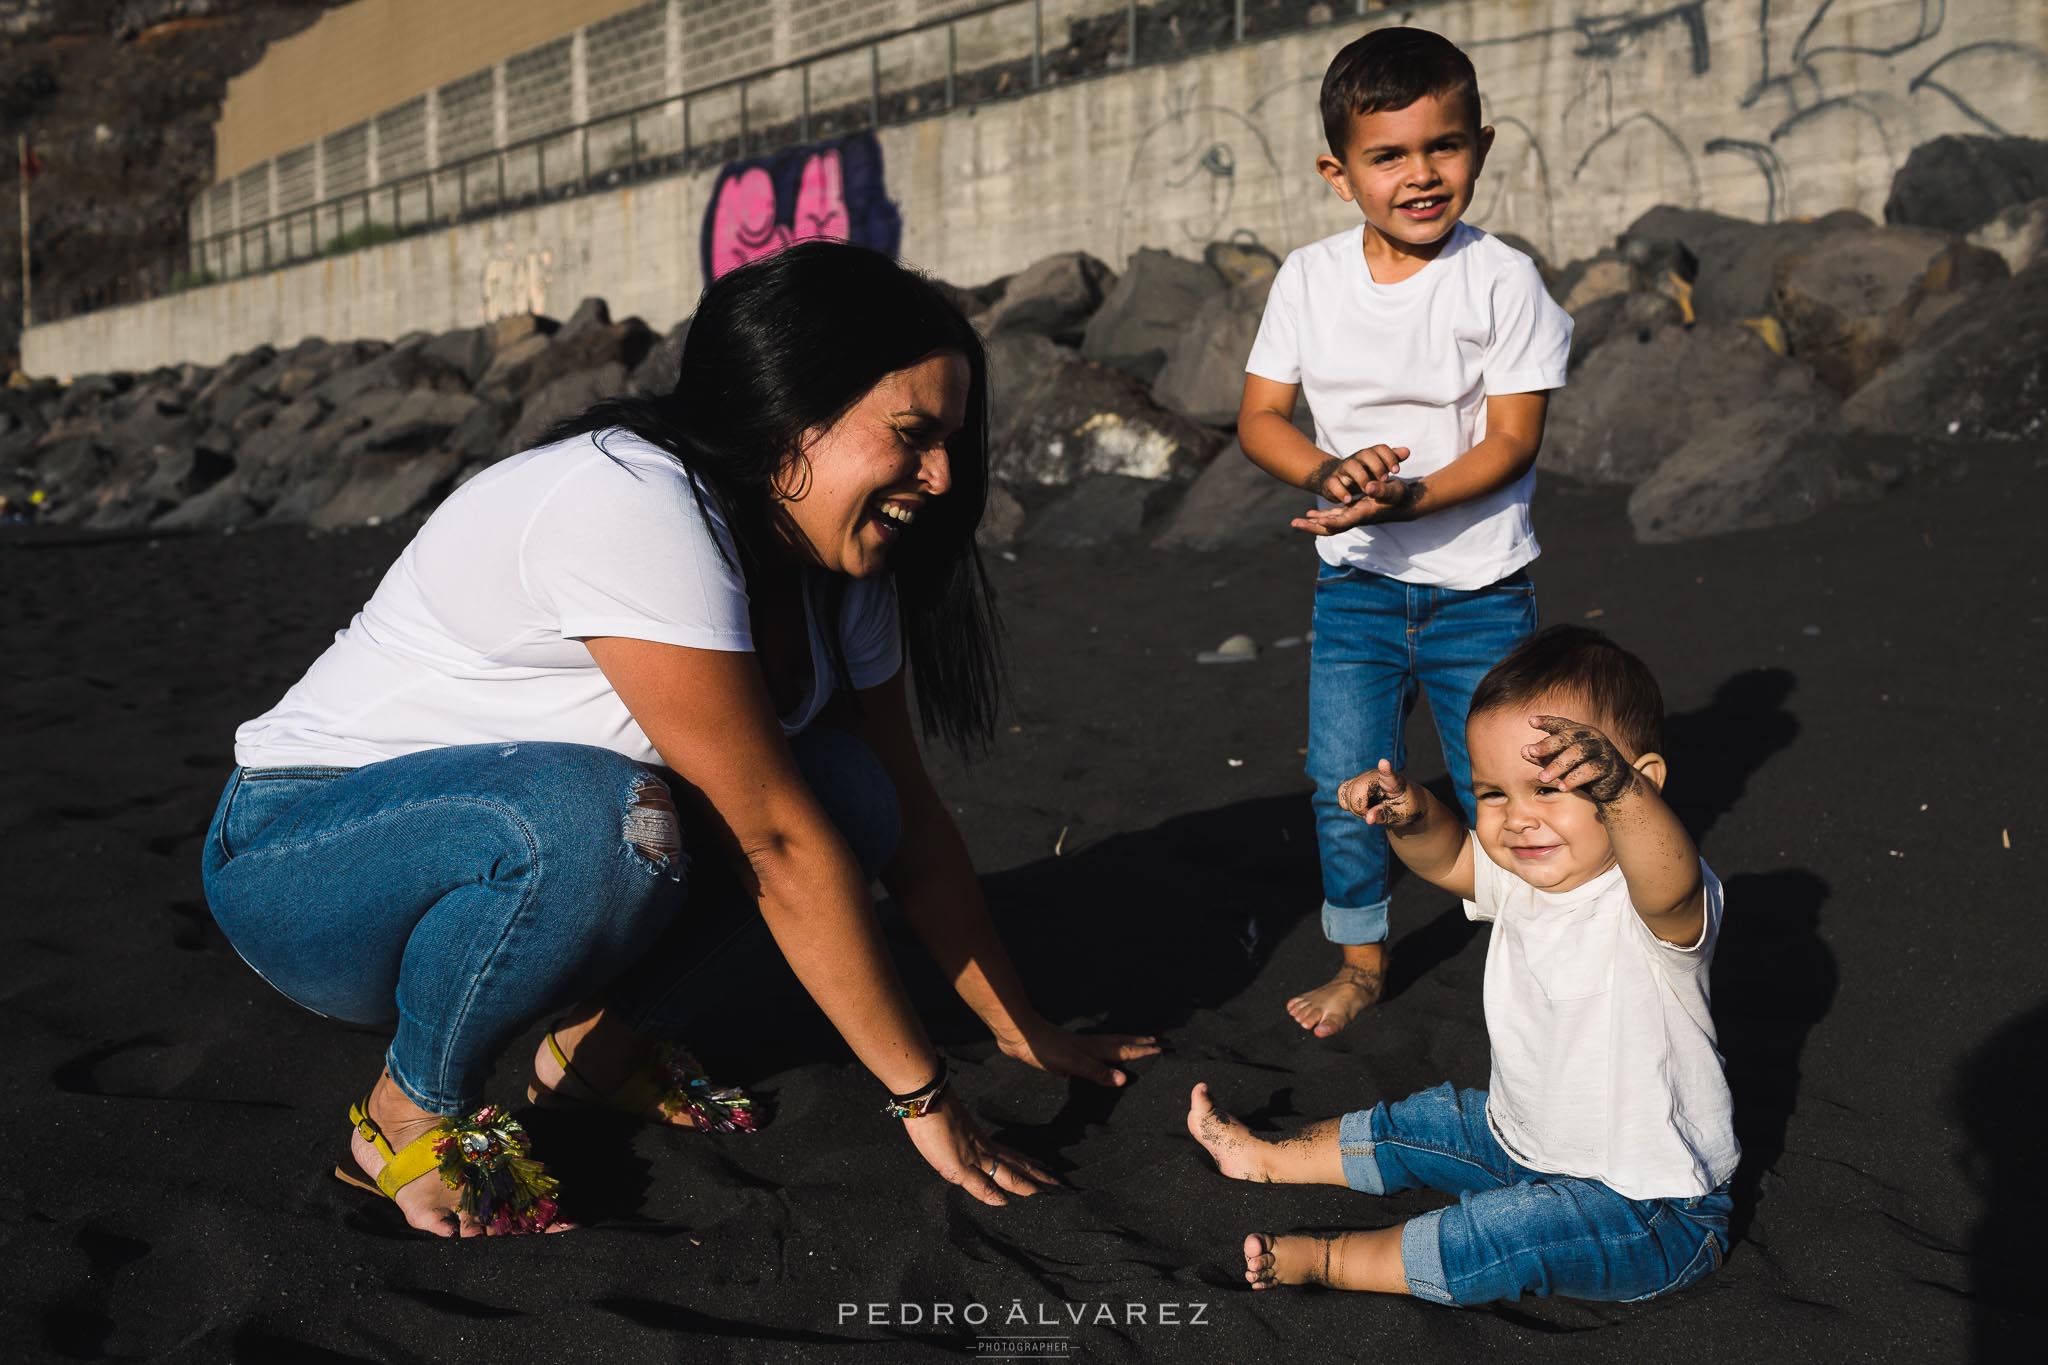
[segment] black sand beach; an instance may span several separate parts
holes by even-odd
[[[706,973],[700,1051],[715,1073],[767,1091],[778,1113],[764,1134],[720,1140],[541,1113],[531,1124],[588,1227],[569,1236],[455,1244],[426,1240],[328,1173],[346,1147],[345,1107],[375,1074],[384,1040],[301,1012],[243,967],[211,924],[198,887],[199,842],[229,764],[232,727],[276,699],[370,591],[406,530],[100,538],[39,529],[0,533],[0,1015],[6,1157],[0,1192],[7,1358],[281,1362],[988,1359],[984,1337],[1056,1339],[1086,1360],[2040,1360],[2044,1346],[2038,1117],[2048,1106],[2048,930],[2040,905],[2048,608],[2039,556],[2048,451],[1985,446],[1965,476],[1778,529],[1655,548],[1631,541],[1620,495],[1545,484],[1537,581],[1547,621],[1592,620],[1647,657],[1667,689],[1675,799],[1728,888],[1714,996],[1744,1146],[1734,1252],[1721,1273],[1676,1298],[1628,1307],[1536,1301],[1476,1312],[1317,1291],[1247,1292],[1236,1250],[1245,1231],[1382,1225],[1432,1204],[1221,1179],[1183,1128],[1194,1080],[1267,1131],[1488,1072],[1479,993],[1485,940],[1440,893],[1398,888],[1391,998],[1336,1040],[1306,1039],[1281,1004],[1328,970],[1301,762],[1306,655],[1269,644],[1306,628],[1312,551],[1298,542],[1236,557],[1117,551],[1031,554],[993,564],[1011,634],[1015,722],[985,762],[936,761],[1024,973],[1053,1017],[1167,1034],[1173,1047],[1114,1095],[1049,1079],[997,1056],[916,955],[901,958],[963,1091],[1006,1140],[1067,1172],[1072,1189],[990,1210],[934,1178],[875,1106],[875,1089],[776,963],[744,952]],[[1242,630],[1270,646],[1255,664],[1202,668],[1193,655]],[[522,1094],[529,1037],[499,1071],[496,1096]]]

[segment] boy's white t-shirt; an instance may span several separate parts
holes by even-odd
[[[1531,258],[1461,221],[1439,255],[1408,279],[1384,286],[1373,281],[1363,254],[1364,223],[1291,252],[1275,278],[1246,370],[1276,382],[1299,385],[1314,418],[1317,446],[1339,457],[1379,443],[1410,449],[1401,473],[1410,477],[1429,476],[1462,455],[1486,435],[1486,398],[1563,387],[1573,322],[1551,299]],[[1469,590],[1489,585],[1529,564],[1539,552],[1530,514],[1534,469],[1510,485],[1411,522],[1357,527],[1316,541],[1324,561],[1366,569],[1417,585]]]
[[[1472,844],[1476,901],[1464,904],[1468,918],[1493,922],[1485,966],[1484,1005],[1492,1057],[1487,1113],[1490,1130],[1512,1158],[1535,1171],[1593,1179],[1631,1199],[1690,1198],[1709,1193],[1733,1175],[1740,1153],[1732,1125],[1732,1107],[1709,1007],[1708,972],[1722,917],[1722,886],[1702,860],[1707,912],[1700,940],[1687,948],[1666,943],[1654,936],[1634,909],[1619,866],[1568,893],[1540,891],[1494,862],[1475,838]]]
[[[652,766],[663,762],[582,643],[590,637],[615,636],[721,651],[752,651],[748,598],[731,538],[707,491],[701,513],[689,474],[665,451],[621,428],[558,442],[503,460],[459,488],[424,524],[358,615],[275,707],[236,731],[236,762],[249,767],[310,766],[354,767],[432,748],[496,742],[563,742],[598,746]],[[893,585],[885,578],[848,580],[839,609],[842,658],[853,687],[875,686],[897,673],[902,653]],[[781,724],[792,735],[813,721],[836,685],[822,636],[820,585],[807,577],[805,594],[813,669],[811,693]]]

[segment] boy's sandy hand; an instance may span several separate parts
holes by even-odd
[[[1531,727],[1545,731],[1547,738],[1523,747],[1523,757],[1540,768],[1539,779],[1564,791],[1580,791],[1603,808],[1619,800],[1634,788],[1638,774],[1617,747],[1599,729],[1565,717],[1537,715],[1530,717]]]
[[[1416,790],[1383,759],[1378,766],[1342,783],[1337,794],[1340,806],[1371,824],[1398,830],[1412,824],[1423,815],[1423,807]]]
[[[1304,489],[1340,505],[1349,505],[1361,496],[1371,496],[1370,490],[1373,485],[1397,474],[1401,462],[1408,458],[1409,448],[1377,444],[1362,449],[1343,459],[1326,459],[1303,483]]]
[[[1294,528],[1318,535],[1331,535],[1367,523],[1407,520],[1414,514],[1414,506],[1421,483],[1393,476],[1364,483],[1355,499],[1337,507],[1312,509],[1289,523]]]

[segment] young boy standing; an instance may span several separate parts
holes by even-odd
[[[1268,473],[1318,496],[1319,506],[1292,524],[1320,537],[1311,662],[1308,774],[1314,779],[1325,936],[1341,947],[1344,962],[1330,983],[1290,1000],[1289,1014],[1318,1036],[1330,1036],[1379,999],[1386,964],[1388,855],[1385,835],[1346,816],[1337,801],[1338,784],[1384,754],[1404,767],[1403,723],[1425,690],[1460,801],[1469,801],[1464,719],[1472,689],[1487,669],[1537,625],[1533,588],[1524,569],[1539,553],[1529,509],[1549,390],[1563,386],[1572,323],[1550,299],[1530,258],[1462,222],[1494,133],[1482,125],[1475,72],[1465,54],[1434,32],[1395,27],[1371,32],[1344,48],[1327,69],[1319,102],[1330,151],[1317,168],[1337,195],[1362,210],[1363,224],[1292,252],[1276,277],[1248,366],[1237,431],[1247,456]],[[1301,395],[1316,419],[1313,443],[1291,424]]]
[[[1385,760],[1341,785],[1343,807],[1392,835],[1393,849],[1414,874],[1464,899],[1469,917],[1490,923],[1483,1001],[1492,1058],[1488,1092],[1440,1086],[1266,1142],[1216,1108],[1202,1084],[1192,1093],[1188,1127],[1227,1175],[1240,1179],[1337,1185],[1379,1195],[1423,1186],[1459,1196],[1458,1202],[1389,1228],[1327,1236],[1246,1237],[1246,1276],[1255,1288],[1310,1282],[1468,1304],[1552,1293],[1594,1300],[1640,1300],[1683,1287],[1716,1269],[1728,1250],[1729,1182],[1740,1157],[1709,1005],[1708,974],[1722,916],[1722,888],[1661,796],[1667,765],[1656,751],[1663,707],[1655,680],[1637,658],[1585,627],[1551,627],[1521,644],[1478,685],[1467,725],[1478,820],[1473,830]]]

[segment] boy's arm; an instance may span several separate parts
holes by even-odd
[[[1341,460],[1321,450],[1295,427],[1292,420],[1301,386],[1247,373],[1238,416],[1238,438],[1246,455],[1255,465],[1285,483],[1347,506],[1396,472],[1409,451],[1376,444]]]
[[[1370,499],[1307,514],[1299,528],[1318,534],[1330,534],[1370,522],[1410,521],[1482,497],[1521,478],[1532,466],[1539,451],[1547,413],[1548,392],[1491,395],[1487,399],[1487,435],[1455,460],[1431,474],[1415,478],[1387,478],[1368,493]]]
[[[1435,799],[1430,792],[1395,772],[1387,760],[1381,760],[1377,767],[1346,781],[1339,787],[1338,802],[1344,809],[1388,831],[1391,847],[1411,873],[1467,901],[1475,899],[1474,847],[1460,816]]]
[[[1524,749],[1524,757],[1541,767],[1540,778],[1564,791],[1579,791],[1597,804],[1628,888],[1632,905],[1655,937],[1684,948],[1697,944],[1704,926],[1705,890],[1697,847],[1660,794],[1658,783],[1627,760],[1599,729],[1557,716],[1533,716],[1530,723],[1550,736]],[[1647,754],[1654,764],[1637,763],[1661,772],[1661,757]]]

